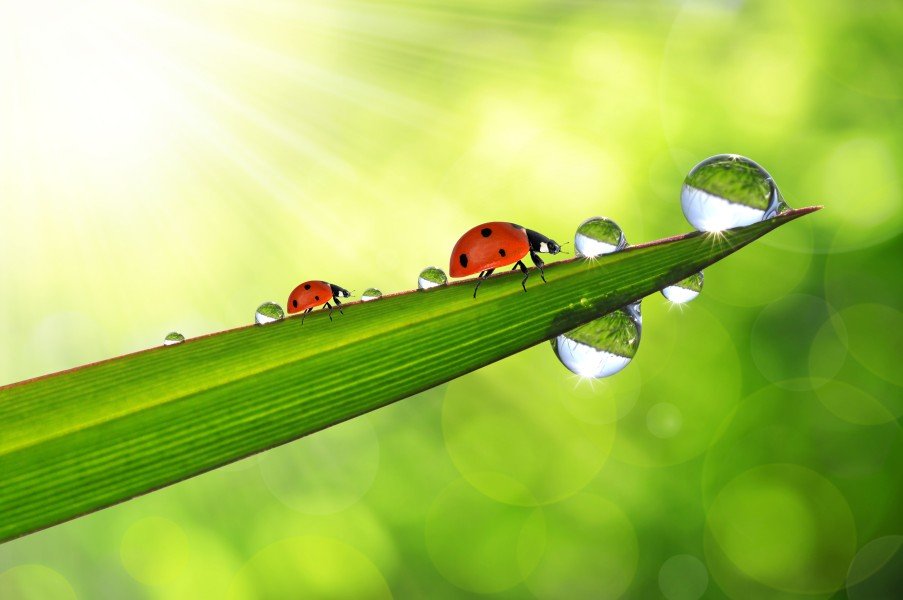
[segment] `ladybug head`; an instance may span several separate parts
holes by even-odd
[[[330,284],[334,296],[341,298],[348,298],[352,295],[348,290],[334,284]]]
[[[546,252],[553,255],[558,254],[561,250],[561,246],[553,240],[549,240],[546,244],[547,248]]]
[[[547,237],[535,231],[527,229],[526,232],[530,249],[537,252],[552,254],[558,254],[561,250],[561,245]]]

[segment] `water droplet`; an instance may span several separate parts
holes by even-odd
[[[622,249],[627,245],[627,241],[620,227],[612,220],[602,217],[593,217],[583,222],[578,228],[575,235],[575,247],[578,255],[589,258],[611,253]]]
[[[273,302],[265,302],[257,308],[255,315],[255,322],[259,325],[263,325],[284,319],[284,312],[281,306]]]
[[[185,337],[181,333],[175,332],[171,332],[166,335],[163,342],[164,346],[169,346],[179,344],[185,341]]]
[[[365,302],[377,299],[383,296],[380,290],[371,287],[366,289],[361,296],[361,300]]]
[[[702,290],[704,279],[703,272],[699,272],[685,279],[663,289],[661,291],[665,298],[676,304],[682,304],[690,301],[696,298]]]
[[[599,378],[611,376],[622,370],[631,362],[639,347],[641,332],[641,320],[639,302],[614,311],[602,317],[557,337],[551,341],[554,352],[563,365],[576,374],[588,378]]]
[[[724,154],[711,157],[695,166],[686,177],[681,192],[681,206],[686,219],[698,230],[714,232],[758,222],[775,214],[782,199],[775,183],[766,170],[750,159],[737,155]]]
[[[779,191],[779,198],[778,203],[776,207],[772,216],[775,216],[789,211],[791,208],[786,202],[783,197]]]
[[[427,289],[447,284],[447,277],[444,271],[436,267],[428,267],[420,273],[418,280],[418,287],[421,289]]]

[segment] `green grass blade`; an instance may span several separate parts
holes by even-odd
[[[482,284],[478,300],[472,299],[473,281],[425,291],[396,294],[373,302],[350,304],[331,323],[325,313],[313,313],[302,325],[298,317],[261,327],[249,326],[191,340],[175,347],[157,348],[0,388],[0,542],[20,536],[159,488],[351,418],[452,379],[544,341],[697,272],[779,226],[816,209],[801,209],[719,236],[696,233],[635,247],[590,261],[575,259],[546,267],[547,285],[532,272],[526,295],[520,288],[520,273],[496,276]]]

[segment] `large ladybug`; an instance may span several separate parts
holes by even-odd
[[[450,274],[454,277],[462,277],[479,273],[477,285],[474,290],[474,299],[481,282],[490,276],[496,268],[514,263],[512,270],[519,268],[523,273],[522,286],[525,292],[529,271],[521,259],[529,253],[533,263],[539,268],[542,279],[545,283],[543,268],[544,263],[538,255],[539,251],[555,255],[561,251],[560,245],[540,233],[509,222],[489,222],[474,227],[465,233],[454,246],[450,260]]]
[[[292,314],[304,311],[302,318],[302,324],[305,317],[317,306],[322,305],[329,310],[329,317],[331,321],[333,309],[330,300],[334,302],[336,308],[342,313],[339,297],[346,298],[351,296],[349,291],[336,285],[324,281],[312,280],[300,284],[291,292],[287,304],[288,313]]]

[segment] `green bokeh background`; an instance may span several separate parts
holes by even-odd
[[[784,228],[706,271],[703,295],[681,309],[656,296],[643,301],[643,339],[636,359],[619,376],[595,382],[580,381],[559,365],[546,344],[448,384],[319,434],[87,517],[0,546],[0,598],[482,597],[487,598],[877,598],[899,592],[903,561],[903,501],[901,255],[903,134],[903,6],[898,2],[743,0],[568,2],[509,0],[92,2],[77,10],[60,0],[0,8],[0,384],[159,344],[173,328],[190,337],[251,322],[258,303],[283,298],[302,279],[322,278],[359,291],[374,285],[385,293],[414,287],[420,268],[444,264],[457,235],[478,222],[501,219],[522,223],[564,242],[589,215],[615,218],[633,244],[689,230],[679,208],[679,184],[695,162],[722,151],[748,155],[771,171],[790,205],[825,204],[826,210]]]

